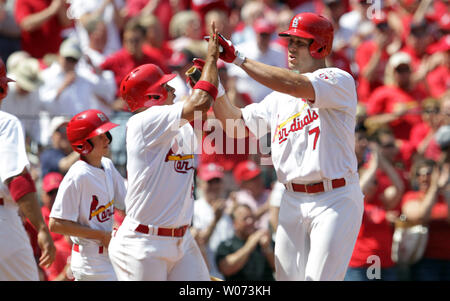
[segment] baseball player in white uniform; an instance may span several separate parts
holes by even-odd
[[[194,131],[189,122],[193,120],[195,111],[201,111],[204,119],[212,101],[217,97],[218,73],[216,62],[218,57],[217,36],[210,41],[205,65],[200,79],[193,88],[192,94],[183,102],[172,103],[175,97],[174,90],[168,83],[176,74],[164,74],[157,65],[150,64],[139,66],[123,79],[120,89],[121,95],[134,114],[127,123],[127,157],[128,189],[125,202],[126,206],[126,217],[112,239],[110,245],[110,257],[119,280],[141,280],[206,281],[210,279],[208,270],[199,248],[189,231],[193,213],[193,188],[194,160],[193,149]]]
[[[37,199],[35,184],[28,171],[30,165],[26,154],[24,133],[20,121],[13,115],[0,111],[0,281],[39,281],[38,268],[29,239],[19,214],[19,210],[28,218],[38,232],[38,244],[41,250],[40,265],[48,268],[55,259],[55,248],[48,229],[44,221]],[[13,81],[6,77],[6,67],[0,58],[0,105],[8,90],[8,82]]]
[[[333,26],[326,18],[312,13],[300,13],[293,18],[287,31],[279,34],[289,39],[288,52],[289,70],[263,64],[242,56],[229,41],[221,36],[219,42],[223,49],[220,56],[226,61],[235,63],[256,80],[274,90],[262,102],[239,109],[225,100],[216,101],[213,107],[215,115],[225,124],[226,119],[243,120],[243,124],[226,128],[230,135],[241,130],[245,133],[249,130],[259,138],[270,130],[272,136],[271,153],[278,180],[286,186],[287,192],[281,204],[275,246],[276,280],[343,280],[349,263],[361,223],[363,208],[363,196],[358,183],[357,164],[354,148],[354,131],[357,99],[354,80],[350,74],[337,68],[326,68],[325,58],[331,51],[333,36]]]
[[[107,116],[99,110],[88,110],[75,115],[67,125],[67,135],[73,149],[80,153],[80,160],[72,165],[61,183],[51,212],[49,225],[52,232],[69,235],[73,244],[71,256],[71,270],[76,281],[109,281],[118,280],[108,256],[107,250],[113,228],[114,216],[114,207],[124,211],[124,201],[126,193],[125,182],[110,160],[104,156],[108,154],[108,146],[113,138],[108,131],[119,125],[110,122]]]

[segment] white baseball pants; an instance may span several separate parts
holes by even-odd
[[[275,250],[276,280],[281,281],[320,280],[330,281],[335,280],[343,280],[349,263],[361,224],[363,211],[363,196],[359,184],[358,175],[348,178],[346,186],[320,193],[312,194],[291,191],[287,191],[280,205],[279,222],[276,235]]]
[[[79,246],[79,251],[72,250],[71,257],[71,267],[72,273],[76,281],[118,281],[116,276],[108,255],[108,249],[104,247],[102,253],[99,252],[99,245],[89,245],[87,246]]]
[[[140,233],[135,231],[136,227],[138,223],[127,216],[124,221],[112,238],[109,247],[109,255],[119,281],[120,280],[141,281],[210,281],[208,269],[198,246],[188,229],[183,237],[171,237]]]

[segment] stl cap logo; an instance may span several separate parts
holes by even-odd
[[[294,20],[292,22],[292,28],[297,28],[298,26],[298,18],[294,18]]]
[[[102,122],[104,122],[108,119],[101,113],[97,113],[97,115]]]

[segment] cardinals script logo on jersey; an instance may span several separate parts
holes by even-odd
[[[194,168],[193,167],[191,159],[194,159],[194,155],[190,154],[191,155],[186,155],[174,154],[171,147],[168,153],[167,153],[165,158],[165,162],[173,161],[174,163],[174,169],[177,173],[181,173],[185,174],[186,173],[190,170]]]
[[[114,202],[114,200],[103,206],[98,206],[99,202],[97,196],[93,195],[92,197],[92,201],[90,207],[90,211],[89,220],[90,220],[94,217],[96,217],[98,221],[102,223],[108,221],[114,213],[114,207],[112,206]]]
[[[278,125],[276,128],[275,134],[273,138],[273,142],[278,136],[278,143],[281,144],[286,141],[291,133],[299,131],[304,129],[308,125],[312,123],[320,117],[317,112],[308,108],[306,113],[302,118],[301,116],[303,111],[307,106],[306,102],[300,111],[300,112],[290,117],[285,121]],[[314,129],[310,131],[309,130],[309,134],[313,133],[317,130]],[[292,121],[289,127],[285,125]],[[315,149],[316,142],[315,140],[314,147]],[[317,129],[318,132],[318,127]]]

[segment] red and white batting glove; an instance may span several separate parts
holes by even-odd
[[[193,66],[187,71],[186,72],[186,80],[190,87],[193,88],[198,80],[199,80],[204,66],[205,62],[204,60],[198,58],[194,58],[193,61]]]
[[[199,80],[202,72],[205,62],[203,59],[195,58],[193,60],[193,66],[187,71],[186,72],[186,80],[190,87],[193,88],[198,80]],[[221,97],[225,94],[225,90],[219,79],[218,90],[217,98]]]
[[[219,58],[228,63],[233,63],[239,66],[243,65],[242,64],[245,60],[245,56],[236,49],[230,40],[226,39],[224,36],[219,33],[218,34],[219,38],[218,40],[221,47]],[[209,36],[205,36],[205,40],[209,41]]]

